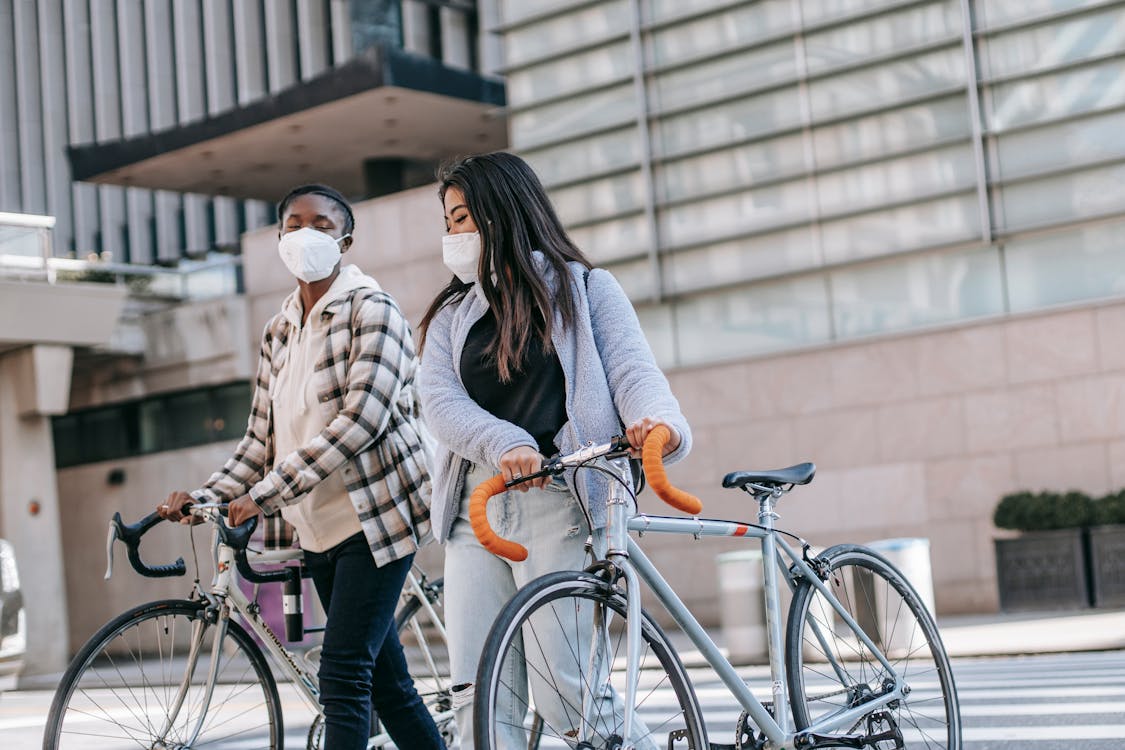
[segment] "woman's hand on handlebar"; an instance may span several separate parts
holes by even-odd
[[[542,467],[544,457],[536,450],[528,446],[521,446],[505,452],[501,457],[499,468],[505,482],[510,482],[539,471]],[[525,493],[530,488],[544,488],[550,480],[550,477],[540,477],[517,485],[511,488]]]
[[[259,514],[262,510],[248,494],[231,502],[228,506],[228,514],[227,518],[229,526],[234,527],[239,526],[251,518]]]
[[[194,499],[187,493],[180,491],[174,491],[168,497],[156,510],[158,515],[168,521],[192,525],[202,523],[204,519],[195,516],[185,511],[186,507],[195,503]]]
[[[663,448],[662,455],[666,456],[678,448],[682,439],[677,430],[670,424],[656,417],[642,417],[626,428],[626,436],[631,446],[630,455],[634,458],[641,458],[641,450],[648,435],[656,426],[663,425],[668,429],[671,437]]]

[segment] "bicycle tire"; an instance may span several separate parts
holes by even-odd
[[[475,746],[481,750],[493,750],[500,747],[499,733],[509,734],[511,744],[516,747],[533,714],[527,697],[526,676],[536,683],[532,690],[537,714],[542,718],[543,736],[557,739],[569,746],[611,748],[621,741],[621,700],[625,674],[603,668],[625,653],[625,631],[609,620],[625,621],[627,606],[623,594],[593,574],[574,571],[564,571],[545,575],[523,587],[504,607],[489,632],[477,675],[474,720]],[[683,665],[662,630],[648,614],[642,611],[641,681],[636,708],[640,729],[632,739],[638,748],[684,747],[669,742],[669,735],[682,733],[689,749],[702,750],[708,747],[703,715]],[[570,646],[570,654],[548,662],[545,651],[536,659],[535,648],[542,649],[544,640],[553,637]],[[506,684],[508,671],[524,662],[524,642],[533,658],[525,676],[524,686]],[[592,667],[573,682],[589,693],[580,700],[559,686],[559,681],[586,667]],[[671,687],[676,706],[645,704],[660,688]],[[587,621],[596,634],[584,649],[568,624],[584,628]],[[501,720],[497,701],[509,701],[511,719]],[[591,659],[590,654],[604,654],[602,659]]]
[[[261,650],[240,623],[228,620],[213,693],[206,712],[199,714],[211,660],[215,626],[204,617],[204,604],[188,600],[163,600],[140,605],[111,620],[84,644],[70,663],[55,693],[44,733],[43,750],[68,750],[86,748],[181,746],[189,740],[198,720],[203,725],[191,748],[223,747],[234,740],[262,742],[259,747],[282,750],[284,731],[277,685]],[[188,650],[183,644],[197,624],[203,629],[198,659],[176,719],[164,732],[170,705],[175,705]]]
[[[828,581],[838,601],[877,646],[911,690],[907,696],[869,714],[845,731],[870,734],[899,731],[905,746],[960,750],[962,741],[959,705],[951,666],[933,618],[908,580],[881,555],[860,545],[840,545],[826,550],[820,557],[828,561]],[[786,656],[793,717],[798,730],[806,729],[819,719],[845,707],[857,705],[882,689],[887,672],[807,579],[794,592],[787,629]],[[894,747],[893,741],[875,747]]]

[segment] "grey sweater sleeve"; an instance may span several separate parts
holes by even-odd
[[[477,464],[497,467],[501,456],[511,449],[522,446],[537,447],[536,441],[521,427],[496,417],[481,407],[469,396],[454,367],[451,328],[455,307],[447,306],[434,317],[427,332],[418,379],[423,418],[432,435],[453,452]]]
[[[616,409],[626,426],[645,416],[657,417],[672,425],[680,435],[681,441],[677,449],[665,457],[665,463],[673,463],[685,457],[690,452],[692,441],[691,431],[665,376],[659,368],[631,303],[615,278],[607,271],[595,269],[590,272],[587,287],[592,328],[596,344],[603,363]]]

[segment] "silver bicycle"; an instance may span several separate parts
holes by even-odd
[[[146,750],[182,750],[213,747],[282,750],[285,740],[282,705],[294,699],[304,703],[313,716],[306,735],[305,748],[317,750],[323,742],[323,724],[317,682],[318,646],[304,652],[288,649],[262,618],[255,584],[251,598],[238,586],[238,577],[257,584],[287,582],[285,612],[291,612],[291,598],[300,584],[300,549],[261,551],[248,547],[257,518],[232,529],[225,524],[223,504],[202,503],[191,506],[191,514],[211,523],[211,548],[215,572],[209,587],[195,580],[189,598],[157,601],[135,607],[106,624],[77,653],[58,686],[47,721],[43,750],[142,748]],[[417,567],[409,572],[395,620],[417,689],[447,742],[456,736],[451,706],[447,651],[441,609],[442,581],[429,581]],[[106,579],[112,575],[114,543],[124,542],[132,568],[147,577],[181,576],[187,571],[182,558],[169,565],[148,566],[138,553],[141,537],[162,520],[155,513],[129,526],[116,513],[108,531]],[[389,747],[390,740],[373,714],[368,748]],[[282,694],[264,653],[268,653],[283,682],[291,687]],[[257,565],[291,563],[286,567],[264,573]],[[289,640],[300,640],[299,630],[291,631],[292,619],[286,616]]]
[[[819,747],[936,748],[960,750],[961,720],[952,670],[933,618],[909,582],[884,558],[863,546],[843,544],[813,555],[807,541],[775,527],[778,503],[789,490],[812,481],[816,467],[807,463],[776,471],[730,473],[723,480],[724,487],[745,490],[757,504],[757,522],[702,519],[700,501],[670,485],[659,458],[668,431],[658,427],[645,444],[644,463],[649,485],[666,501],[693,515],[689,518],[633,514],[634,505],[624,439],[618,438],[549,460],[535,477],[591,468],[609,473],[615,480],[608,499],[607,551],[584,571],[564,571],[543,576],[520,590],[502,611],[492,627],[476,679],[475,736],[478,749],[494,750],[530,725],[533,707],[542,718],[543,746],[583,750],[752,748],[756,750]],[[759,539],[763,557],[763,580],[771,680],[763,701],[756,697],[628,532]],[[642,581],[726,686],[743,711],[722,745],[711,741],[701,704],[682,661],[661,627],[641,606]],[[506,489],[502,477],[494,477],[474,491],[478,536],[486,547],[518,561],[528,551],[496,536],[488,525],[485,506],[489,497]],[[544,661],[542,646],[555,638],[569,642],[569,658]],[[781,587],[791,593],[787,619],[782,617]],[[709,707],[720,698],[707,695]]]

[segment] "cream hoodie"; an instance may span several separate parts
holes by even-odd
[[[302,320],[302,305],[298,289],[283,302],[282,313],[292,326],[287,348],[287,356],[279,371],[271,393],[276,457],[280,459],[301,448],[324,429],[335,415],[327,413],[319,401],[316,382],[313,376],[317,360],[324,354],[329,320],[322,319],[321,313],[327,304],[358,288],[381,289],[376,281],[363,273],[354,265],[342,266],[338,276],[329,289],[314,305],[309,315]],[[282,516],[296,529],[301,548],[322,553],[363,530],[346,490],[341,471],[337,470],[323,479],[300,502],[281,508]]]

